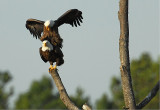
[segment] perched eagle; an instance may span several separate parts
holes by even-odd
[[[63,54],[59,46],[58,48],[56,45],[56,47],[51,44],[48,40],[44,40],[42,43],[42,47],[39,48],[39,52],[42,60],[46,63],[48,60],[50,64],[49,71],[53,70],[51,69],[56,69],[56,67],[62,65],[64,62],[63,58]],[[53,63],[56,62],[55,66],[53,68]]]
[[[80,23],[82,23],[83,16],[82,18],[82,12],[77,9],[70,9],[61,16],[56,20],[53,21],[53,20],[42,21],[34,19],[28,19],[26,22],[26,28],[31,32],[29,33],[33,34],[33,38],[34,36],[37,40],[38,37],[41,41],[47,40],[50,41],[52,45],[57,46],[61,48],[62,48],[62,44],[63,40],[60,36],[58,31],[58,27],[65,23],[69,24],[73,26],[77,26],[76,27],[79,25],[80,27]]]

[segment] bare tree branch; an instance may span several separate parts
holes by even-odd
[[[79,110],[79,109],[70,99],[64,86],[58,73],[57,70],[52,70],[50,73],[58,89],[60,96],[60,98],[69,110]]]
[[[160,81],[158,81],[158,82],[155,86],[145,98],[142,102],[140,102],[137,106],[138,109],[141,109],[148,104],[157,93],[159,89],[160,83]]]
[[[79,109],[70,99],[64,86],[58,73],[57,68],[56,70],[52,70],[50,73],[58,89],[60,96],[60,98],[65,105],[69,110],[79,110]],[[87,107],[84,107],[84,110],[92,110],[88,108],[90,108],[87,104],[83,104]]]
[[[134,95],[132,87],[132,83],[130,71],[130,67],[129,52],[128,45],[129,47],[129,32],[128,15],[128,0],[120,0],[119,5],[119,10],[118,15],[120,23],[120,31],[119,48],[120,56],[121,66],[120,68],[121,72],[122,86],[124,98],[126,108],[132,109],[136,109],[136,107]]]

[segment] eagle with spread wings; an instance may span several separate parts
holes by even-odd
[[[28,19],[26,22],[26,27],[30,32],[33,36],[34,37],[37,39],[38,38],[42,41],[46,40],[50,41],[52,45],[57,46],[61,48],[62,48],[62,44],[63,40],[60,36],[58,31],[58,27],[65,23],[68,24],[72,25],[72,27],[75,26],[77,27],[79,24],[79,27],[81,22],[82,24],[82,18],[83,20],[82,13],[82,12],[77,9],[70,9],[61,16],[56,20],[51,20],[43,21],[35,19]]]

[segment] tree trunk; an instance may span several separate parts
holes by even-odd
[[[132,109],[136,109],[136,107],[134,95],[132,87],[132,83],[130,69],[129,51],[128,47],[129,45],[129,32],[128,15],[128,0],[120,0],[119,5],[119,10],[118,15],[120,23],[120,31],[119,48],[120,55],[121,67],[120,65],[121,74],[122,86],[124,98],[126,108]]]

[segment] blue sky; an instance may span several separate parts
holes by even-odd
[[[85,91],[85,95],[89,95],[91,97],[91,101],[94,102],[98,98],[104,93],[111,95],[110,90],[110,83],[111,79],[114,75],[119,76],[120,74],[119,69],[120,65],[119,54],[119,41],[120,29],[118,17],[119,4],[119,0],[100,0],[102,1],[94,0],[95,1],[87,0],[83,0],[79,1],[75,0],[64,0],[66,1],[58,0],[46,0],[42,1],[36,0],[25,0],[27,1],[17,0],[12,1],[6,0],[2,0],[0,6],[0,11],[1,15],[0,22],[0,36],[1,40],[0,47],[1,52],[0,63],[0,70],[2,71],[9,70],[13,77],[12,84],[11,82],[10,86],[14,86],[15,92],[14,97],[11,99],[14,101],[18,94],[26,91],[31,83],[35,79],[40,79],[44,75],[50,76],[48,72],[49,63],[44,63],[41,59],[39,55],[39,47],[41,46],[41,42],[33,38],[25,27],[25,23],[27,19],[32,18],[41,20],[56,19],[66,11],[73,8],[77,8],[83,12],[83,23],[80,27],[74,28],[67,24],[59,27],[59,32],[61,36],[64,40],[63,45],[63,49],[65,63],[60,67],[58,67],[59,73],[68,93],[70,94],[74,94],[76,89],[78,86],[82,87]],[[129,44],[130,54],[130,59],[137,58],[144,52],[149,52],[154,59],[156,60],[159,54],[158,49],[159,45],[159,15],[158,0],[130,0],[129,5],[129,20],[130,40]]]

